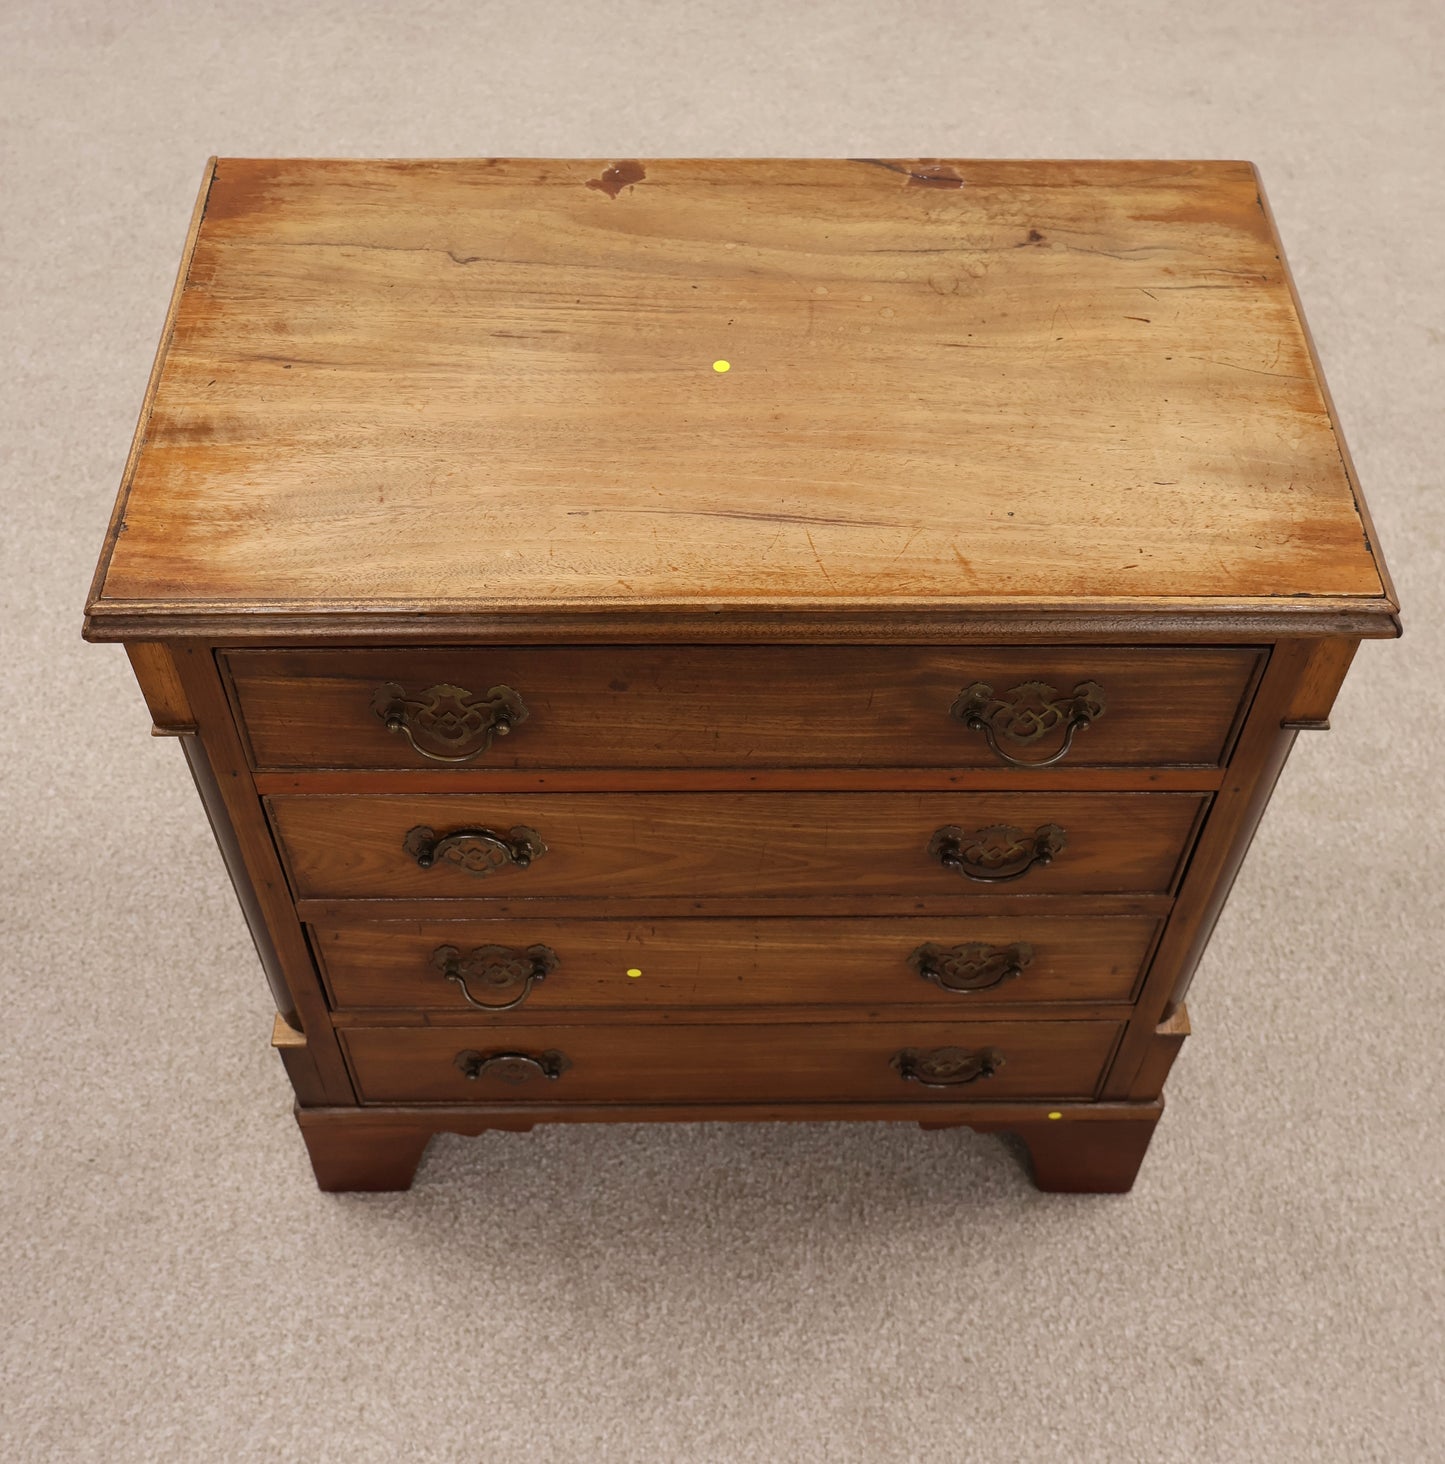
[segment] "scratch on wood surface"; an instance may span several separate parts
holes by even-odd
[[[1205,364],[1211,364],[1254,374],[1259,374],[1286,380],[1304,380],[1305,378],[1293,373],[1283,373],[1263,368],[1256,368],[1223,359],[1199,356],[1194,358]]]
[[[1112,250],[1081,245],[1055,243],[1053,247],[1069,252],[1098,255],[1126,261],[1143,256],[1162,252],[1164,246],[1140,246],[1135,248],[1122,250]]]
[[[805,535],[810,548],[813,554],[818,568],[827,582],[832,585],[833,581],[825,566],[813,540],[810,529],[805,528]]]
[[[898,562],[907,552],[913,543],[925,530],[921,527],[916,527],[911,532],[902,547],[889,563],[890,566]]]
[[[738,520],[838,527],[906,527],[902,522],[863,518],[849,518],[724,509],[713,510],[669,508],[665,507],[647,508],[616,507],[611,512],[625,514],[649,514],[674,516],[734,519]]]

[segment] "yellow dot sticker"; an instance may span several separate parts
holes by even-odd
[[[1062,1118],[1062,1113],[1059,1111],[1050,1111],[1047,1116],[1050,1120],[1057,1120]]]
[[[717,360],[713,362],[713,370],[718,373],[727,373],[730,369],[730,363],[726,360]]]
[[[635,968],[627,968],[626,975],[630,978],[638,978],[642,976],[642,969],[633,967]]]

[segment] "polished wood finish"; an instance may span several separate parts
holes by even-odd
[[[1189,871],[1139,1001],[1139,1016],[1132,1025],[1108,1085],[1109,1097],[1124,1097],[1153,1043],[1153,1029],[1173,1013],[1186,996],[1195,971],[1245,857],[1297,733],[1282,728],[1287,709],[1294,704],[1316,650],[1310,643],[1282,642],[1273,653],[1224,783],[1194,850]]]
[[[326,1088],[310,1050],[305,1035],[292,1025],[279,1012],[274,1019],[271,1044],[280,1059],[300,1102],[320,1105],[326,1102]]]
[[[658,895],[808,897],[846,888],[857,894],[954,894],[999,889],[950,872],[927,852],[936,829],[957,824],[972,831],[1002,824],[1028,833],[1054,823],[1066,830],[1069,844],[1050,864],[1031,869],[1011,889],[1032,894],[1169,891],[1205,801],[1189,794],[697,794],[661,794],[384,797],[278,797],[265,800],[297,894],[309,897]],[[526,868],[510,867],[483,878],[442,861],[422,869],[403,847],[409,831],[422,826],[444,833],[467,828],[535,828],[548,850]]]
[[[125,643],[157,731],[180,735],[281,1013],[273,1033],[321,1187],[405,1189],[431,1136],[559,1122],[888,1120],[1015,1135],[1048,1191],[1127,1191],[1162,1110],[1161,1088],[1190,1030],[1183,997],[1297,731],[1323,727],[1360,639],[1398,634],[1398,608],[1253,168],[1240,163],[492,161],[222,161],[208,170],[87,611],[86,635]]]
[[[524,897],[367,898],[300,898],[295,901],[296,914],[307,923],[418,920],[485,920],[520,917],[528,920],[544,914],[583,919],[638,918],[756,917],[777,918],[787,910],[773,894],[706,897],[602,895],[543,900]],[[959,878],[955,888],[934,894],[866,895],[842,891],[806,898],[805,914],[811,918],[1013,916],[1025,911],[1045,909],[1045,902],[1006,893],[998,894]],[[1061,916],[1147,915],[1164,918],[1175,905],[1169,894],[1129,895],[1060,895],[1047,897],[1046,913]]]
[[[931,1087],[903,1078],[890,1063],[904,1049],[997,1049],[1005,1060],[995,1076],[967,1084],[967,1097],[979,1101],[1027,1098],[1085,1099],[1093,1097],[1122,1025],[1114,1022],[892,1021],[774,1025],[680,1026],[640,1021],[626,1026],[556,1025],[460,1027],[346,1027],[340,1033],[362,1103],[486,1101],[630,1102],[958,1101],[962,1087]],[[501,1078],[468,1080],[455,1062],[463,1051],[522,1054],[535,1059],[550,1051],[562,1052],[571,1064],[555,1081],[536,1074],[514,1084]]]
[[[1154,1040],[1150,1045],[1133,1083],[1129,1096],[1133,1100],[1154,1100],[1161,1097],[1165,1083],[1185,1041],[1191,1034],[1191,1026],[1186,1008],[1181,1005],[1155,1028]]]
[[[978,768],[1015,770],[950,713],[965,687],[988,682],[1002,694],[1021,683],[1042,682],[1065,694],[1079,682],[1098,683],[1108,699],[1104,713],[1079,737],[1063,765],[1071,769],[1136,765],[1217,766],[1223,758],[1261,656],[1252,648],[988,648],[760,646],[534,647],[232,652],[224,658],[257,770],[334,768],[435,769],[435,763],[386,727],[371,705],[378,686],[401,682],[413,693],[438,684],[467,688],[479,695],[500,684],[517,689],[530,715],[512,734],[475,753],[466,770],[734,768]],[[1003,742],[1004,750],[1025,761],[1055,754],[1063,737],[1053,729],[1030,744]]]
[[[299,1032],[301,1023],[292,984],[280,955],[259,894],[218,779],[205,746],[197,735],[182,737],[180,745],[265,974],[279,1017]],[[317,1096],[309,1101],[322,1101]]]
[[[306,1036],[320,1091],[313,1095],[298,1091],[300,1101],[339,1104],[354,1102],[354,1093],[331,1023],[325,996],[273,842],[248,779],[237,730],[225,699],[213,656],[203,647],[181,644],[176,648],[176,666],[188,701],[197,719],[198,737],[180,739],[281,1015]]]
[[[439,1133],[529,1132],[537,1123],[775,1121],[855,1122],[914,1121],[923,1129],[968,1128],[1022,1139],[1037,1188],[1065,1192],[1121,1192],[1130,1188],[1162,1110],[1162,1104],[1089,1104],[961,1103],[942,1099],[932,1104],[850,1102],[689,1104],[549,1104],[520,1100],[506,1105],[475,1103],[464,1107],[391,1105],[385,1108],[298,1108],[296,1113],[321,1190],[337,1191],[408,1190],[429,1139]]]
[[[1158,1112],[1144,1111],[1110,1124],[1069,1122],[1064,1115],[1026,1122],[1013,1121],[996,1129],[975,1123],[976,1130],[1005,1132],[1022,1143],[1028,1155],[1034,1184],[1041,1191],[1063,1193],[1125,1193],[1132,1189],[1157,1125]]]
[[[825,1006],[838,1016],[855,1007],[865,1017],[880,1007],[921,1006],[944,1018],[1001,1000],[1011,1005],[1068,1002],[1130,1002],[1159,922],[1151,918],[1059,918],[1036,914],[993,918],[840,919],[583,920],[543,918],[474,922],[439,921],[312,926],[311,936],[336,1012],[371,1009],[478,1014],[455,983],[444,978],[434,958],[438,948],[498,945],[521,949],[543,942],[555,951],[560,964],[539,983],[509,1021],[552,1012],[607,1009],[641,1013],[657,1009],[732,1007],[750,1011],[781,1005]],[[993,990],[950,992],[922,977],[909,964],[909,955],[928,942],[1005,948],[1026,942],[1030,953],[1022,975]]]
[[[135,642],[126,646],[127,655],[152,717],[152,734],[159,736],[190,736],[196,733],[195,719],[186,697],[172,647],[164,642]]]
[[[432,1134],[415,1128],[401,1128],[385,1122],[366,1122],[367,1115],[346,1109],[346,1121],[338,1122],[325,1111],[316,1112],[302,1108],[297,1111],[298,1122],[309,1153],[318,1188],[328,1192],[374,1192],[408,1190]]]
[[[259,794],[522,792],[765,791],[912,791],[957,790],[1009,792],[1019,790],[1019,771],[994,768],[952,770],[944,768],[760,769],[622,769],[546,772],[468,769],[439,771],[304,770],[290,773],[256,773],[252,781]],[[1060,792],[1213,791],[1224,782],[1221,769],[1189,768],[1070,768],[1056,765],[1029,776],[1028,787],[1046,787]]]
[[[1329,730],[1329,713],[1355,655],[1358,643],[1350,640],[1330,639],[1313,643],[1293,698],[1280,725],[1286,730]]]
[[[915,603],[1014,613],[1053,603],[1268,610],[1304,597],[1387,620],[1392,614],[1250,164],[950,161],[960,187],[919,186],[910,161],[639,160],[642,177],[615,198],[590,187],[609,161],[223,161],[207,180],[201,228],[131,470],[91,619],[222,635],[237,621],[299,624],[334,610],[370,620],[378,640],[398,621],[457,614],[746,608],[769,613],[889,610]]]

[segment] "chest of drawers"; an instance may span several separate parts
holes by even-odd
[[[1127,1190],[1162,1110],[1164,1078],[1188,1031],[1185,991],[1297,730],[1322,727],[1360,639],[1397,634],[1397,610],[1251,167],[1238,163],[490,161],[211,163],[87,613],[87,636],[125,644],[158,731],[180,737],[277,1001],[274,1034],[323,1189],[406,1188],[431,1135],[569,1121],[888,1119],[1016,1134],[1043,1189]]]

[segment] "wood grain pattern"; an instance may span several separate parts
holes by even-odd
[[[787,1102],[562,1104],[521,1100],[504,1103],[475,1101],[465,1105],[407,1105],[297,1108],[295,1115],[310,1154],[319,1188],[329,1191],[408,1190],[430,1137],[441,1132],[477,1136],[493,1131],[526,1132],[539,1122],[602,1123],[743,1121],[752,1122],[844,1122],[917,1121],[922,1128],[970,1127],[981,1133],[1009,1134],[1034,1144],[1034,1176],[1037,1187],[1072,1192],[1117,1192],[1129,1188],[1162,1110],[1162,1104],[1091,1103],[961,1102],[940,1098],[933,1102]]]
[[[302,921],[313,924],[338,924],[555,918],[599,919],[780,918],[780,903],[775,895],[663,896],[590,895],[540,898],[501,894],[483,897],[454,895],[419,898],[375,897],[299,898],[294,907]],[[936,917],[941,918],[1012,917],[1033,908],[1035,897],[995,892],[960,879],[955,888],[937,892],[875,895],[842,891],[808,897],[802,914],[810,918],[841,919],[856,917]],[[1167,917],[1174,903],[1169,893],[1151,894],[1052,894],[1045,896],[1048,916],[1106,917],[1111,916]]]
[[[1170,1072],[1185,1042],[1191,1034],[1191,1026],[1186,1008],[1182,1004],[1155,1029],[1154,1041],[1150,1046],[1134,1080],[1129,1095],[1132,1101],[1159,1099]]]
[[[1128,1098],[1136,1075],[1157,1044],[1157,1030],[1181,1005],[1297,734],[1280,727],[1284,714],[1310,680],[1309,669],[1318,649],[1309,643],[1286,643],[1275,647],[1225,778],[1191,857],[1189,869],[1137,1003],[1136,1013],[1106,1086],[1106,1097]]]
[[[979,1123],[970,1125],[980,1132],[1005,1132],[1021,1142],[1028,1154],[1035,1187],[1043,1192],[1070,1193],[1126,1193],[1132,1189],[1157,1125],[1160,1110],[1139,1105],[1125,1120],[1102,1123],[1077,1123],[1070,1114],[1058,1118],[994,1125]]]
[[[152,718],[152,734],[159,736],[185,736],[196,732],[195,718],[182,686],[173,648],[163,642],[139,642],[126,645],[126,652]]]
[[[156,396],[168,355],[215,174],[217,160],[213,155],[206,162],[200,187],[191,215],[164,322],[148,378],[138,420],[123,469],[121,484],[109,520],[103,546],[91,584],[87,604],[87,623],[90,608],[103,597],[105,579],[117,539],[125,529],[124,515],[152,416]]]
[[[1358,641],[1336,638],[1315,641],[1298,686],[1282,721],[1284,727],[1296,730],[1328,730],[1330,711],[1358,648]]]
[[[1386,622],[1396,608],[1381,581],[1252,168],[1245,163],[955,162],[960,188],[919,186],[908,162],[642,160],[642,177],[615,198],[592,187],[609,163],[493,159],[455,162],[220,161],[202,226],[90,625],[221,627],[289,613],[333,612],[382,627],[461,614],[724,609],[854,615],[869,607],[989,610],[1062,607],[1065,615],[1184,603],[1206,614],[1354,607]]]
[[[304,1084],[297,1091],[301,1102],[339,1104],[354,1101],[350,1079],[332,1028],[323,988],[261,808],[250,785],[239,735],[232,719],[214,658],[206,649],[187,645],[177,648],[176,667],[187,701],[196,715],[199,735],[179,739],[281,1016],[307,1036],[308,1071],[315,1070],[319,1091]]]
[[[336,1010],[371,1008],[474,1013],[456,984],[444,978],[433,958],[437,948],[500,945],[521,950],[541,942],[556,952],[560,965],[536,987],[509,1020],[527,1020],[532,1013],[601,1008],[640,1013],[662,1009],[727,1006],[750,1010],[791,1003],[809,1004],[832,1013],[879,1004],[926,1007],[943,1017],[977,1005],[1129,1001],[1158,924],[1151,918],[1060,919],[1041,914],[1003,918],[688,920],[594,920],[552,919],[313,926],[310,933]],[[952,993],[923,978],[907,964],[910,953],[927,943],[1005,947],[1026,941],[1033,954],[1022,975],[988,991]]]
[[[469,770],[710,767],[1009,768],[982,738],[949,713],[965,688],[982,681],[1003,698],[1022,683],[1043,682],[1065,699],[1079,683],[1096,682],[1106,694],[1105,710],[1056,768],[1023,770],[1034,776],[1080,766],[1219,765],[1261,654],[1254,648],[1067,649],[767,646],[616,646],[595,648],[525,647],[232,652],[224,657],[257,769],[437,767],[402,736],[390,733],[371,705],[378,686],[399,683],[412,697],[439,683],[463,687],[480,697],[499,684],[518,691],[529,718],[466,765]],[[1004,750],[1024,759],[1042,759],[1062,746],[1059,729],[1030,744],[1002,742]]]
[[[379,797],[276,797],[265,800],[299,897],[469,897],[745,895],[793,898],[831,894],[902,894],[1163,892],[1170,888],[1206,799],[1193,794],[676,794]],[[935,829],[954,824],[973,830],[1002,823],[1030,832],[1052,823],[1066,829],[1069,845],[1054,861],[1007,885],[974,883],[942,867],[926,852]],[[464,828],[534,827],[549,849],[528,868],[509,867],[483,879],[443,862],[422,869],[402,846],[409,831],[422,825],[442,835]]]
[[[1322,726],[1360,637],[1398,634],[1397,606],[1253,168],[1240,162],[220,161],[207,174],[87,612],[86,635],[124,641],[159,729],[180,733],[282,1014],[274,1033],[324,1189],[404,1189],[432,1135],[564,1121],[883,1119],[1011,1133],[1029,1148],[1040,1189],[1121,1192],[1133,1184],[1189,1023],[1180,1003],[1298,727]],[[1055,767],[1015,767],[949,711],[974,681],[1004,696],[1026,680],[1108,701]],[[412,695],[437,684],[514,687],[527,707],[474,763],[444,768],[411,750]],[[1067,831],[1058,856],[1009,883],[972,883],[942,865],[929,839],[944,826]],[[1034,960],[998,988],[949,993],[909,964],[918,947],[1022,942]],[[483,879],[428,854],[417,830],[534,828],[548,850]],[[477,1012],[436,965],[438,946],[546,948],[543,981],[479,955],[468,978],[524,991],[516,1010]],[[1002,1052],[994,1076],[947,1057],[964,1086],[921,1087],[902,1049]]]
[[[367,1122],[368,1115],[362,1109],[297,1110],[296,1116],[312,1164],[318,1188],[325,1192],[380,1192],[408,1190],[431,1136],[430,1130],[413,1125],[402,1127],[384,1120]]]
[[[255,774],[252,781],[259,794],[378,794],[703,791],[839,791],[943,791],[1014,792],[1024,780],[1017,770],[986,768],[859,768],[665,769],[495,770],[313,770]],[[1061,765],[1029,772],[1027,788],[1078,792],[1215,791],[1225,776],[1220,768],[1070,767]]]
[[[299,1102],[322,1105],[327,1101],[326,1086],[303,1033],[290,1025],[279,1012],[274,1018],[271,1045],[280,1059]],[[328,1032],[327,1041],[333,1040]]]
[[[340,1033],[363,1102],[649,1101],[669,1102],[825,1100],[947,1102],[1035,1097],[1066,1099],[1092,1096],[1121,1026],[1115,1022],[1027,1022],[816,1024],[810,1027],[754,1025],[672,1027],[646,1024],[618,1027],[554,1024],[506,1028],[344,1028]],[[900,1049],[941,1047],[996,1048],[1005,1061],[995,1076],[958,1087],[928,1087],[902,1078],[889,1062]],[[463,1050],[488,1054],[564,1052],[572,1065],[554,1082],[539,1075],[513,1085],[490,1076],[468,1081],[454,1061]]]

